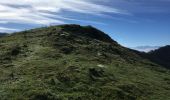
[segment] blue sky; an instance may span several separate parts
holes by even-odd
[[[118,41],[122,45],[127,47],[146,46],[161,46],[170,44],[170,0],[0,0],[0,32],[12,32],[44,26],[63,24],[72,24],[91,25],[98,28],[111,36],[114,40]]]

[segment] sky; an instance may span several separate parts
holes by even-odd
[[[26,30],[39,27],[46,26],[64,24],[74,24],[87,25],[91,25],[103,31],[111,36],[115,40],[120,44],[127,47],[140,47],[162,46],[170,44],[170,0],[0,0],[0,32],[7,32],[9,33]]]

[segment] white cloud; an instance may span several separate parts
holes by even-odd
[[[127,14],[127,12],[117,9],[102,5],[93,3],[87,0],[1,0],[0,3],[0,23],[19,23],[38,24],[44,25],[55,24],[63,24],[66,22],[62,20],[75,20],[79,21],[81,20],[73,19],[62,16],[61,12],[64,10],[70,11],[78,13],[82,13],[96,15],[103,15],[106,13],[125,14]],[[89,21],[90,22],[96,23],[97,25],[97,22]]]
[[[132,49],[133,49],[144,52],[148,52],[152,50],[154,50],[160,48],[160,46],[139,46],[135,47],[132,47]]]
[[[9,22],[6,21],[0,21],[0,24],[5,24]]]

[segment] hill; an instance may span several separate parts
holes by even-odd
[[[144,58],[136,52],[130,49],[123,47],[113,40],[105,33],[91,26],[69,25],[58,25],[60,26],[55,26],[39,28],[16,33],[0,38],[0,96],[1,100],[170,100],[170,71]]]
[[[166,67],[167,68],[169,68],[170,70],[170,45],[166,45],[168,46],[165,46],[155,50],[148,53],[149,58],[154,62]]]
[[[7,33],[0,33],[0,37],[8,35]]]

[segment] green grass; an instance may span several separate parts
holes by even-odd
[[[82,35],[75,35],[77,31],[69,32],[73,30],[71,30],[62,26],[54,26],[47,28],[40,28],[13,34],[9,36],[0,37],[0,99],[3,100],[82,100],[150,100],[170,100],[170,71],[159,66],[139,56],[130,50],[121,46],[115,42],[111,43],[102,41],[97,39]],[[86,33],[86,27],[79,27],[82,28],[77,30],[79,34],[83,29]]]

